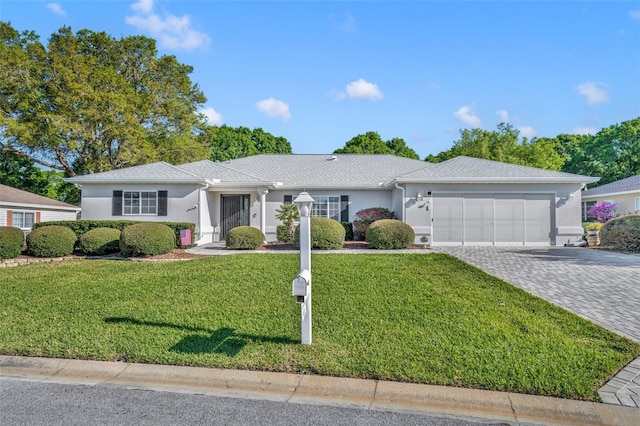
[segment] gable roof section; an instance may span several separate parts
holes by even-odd
[[[33,207],[57,209],[79,211],[80,207],[60,201],[28,192],[23,190],[0,184],[0,204],[5,206],[28,207]]]
[[[119,169],[105,172],[89,174],[65,179],[67,182],[80,184],[85,183],[204,183],[205,179],[201,177],[164,162],[157,162],[148,164]]]
[[[414,172],[401,175],[397,178],[397,182],[446,183],[549,183],[553,182],[580,183],[587,183],[594,182],[600,179],[585,176],[530,167],[470,157],[464,156],[459,156],[452,159],[439,163],[432,164],[428,167]]]
[[[637,192],[640,193],[640,174],[634,176],[613,182],[594,188],[586,190],[582,194],[582,198],[594,196],[609,195],[625,194]]]
[[[207,160],[204,160],[196,162],[175,166],[187,172],[201,177],[214,184],[222,183],[230,185],[244,186],[249,185],[270,185],[274,183],[240,171],[238,171],[226,166],[231,162],[220,163]]]
[[[284,155],[274,154],[262,154],[233,160],[229,163],[220,163],[228,168],[255,176],[259,176],[268,181],[276,183],[279,188],[297,188],[306,189],[329,188],[349,188],[372,189],[383,187],[392,183],[398,175],[422,169],[428,167],[429,163],[422,161],[384,154],[288,154]]]

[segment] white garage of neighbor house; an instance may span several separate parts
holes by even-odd
[[[369,207],[384,207],[394,211],[396,217],[410,225],[416,233],[416,244],[425,236],[431,245],[561,245],[577,241],[582,235],[580,193],[585,184],[598,181],[594,178],[461,156],[438,164],[381,154],[297,155],[263,154],[220,163],[207,160],[175,166],[163,162],[65,179],[81,187],[83,219],[129,219],[153,221],[182,221],[196,223],[196,243],[201,244],[223,240],[230,229],[242,225],[250,225],[263,231],[268,242],[276,240],[276,211],[284,202],[290,202],[302,191],[307,191],[314,198],[313,215],[327,217],[346,222],[352,221],[356,212]]]
[[[26,232],[30,231],[35,223],[52,221],[67,220],[76,220],[80,211],[80,207],[18,189],[8,186],[0,184],[0,226],[9,226],[19,228]]]

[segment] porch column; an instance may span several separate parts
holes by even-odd
[[[267,195],[269,191],[268,189],[264,189],[259,192],[260,196],[260,229],[262,233],[266,235],[266,195]]]

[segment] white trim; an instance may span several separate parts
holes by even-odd
[[[623,195],[636,194],[640,194],[640,189],[636,189],[634,190],[627,191],[611,192],[607,192],[591,195],[582,195],[582,199],[594,199],[607,197]]]
[[[636,213],[640,212],[640,197],[635,197],[635,209]]]
[[[14,202],[2,201],[0,204],[1,207],[9,206],[7,207],[18,207],[22,208],[42,210],[42,209],[51,210],[59,210],[74,211],[76,212],[81,210],[81,207],[70,207],[50,205],[41,204],[19,203]]]
[[[30,210],[32,211],[26,210],[12,210],[12,225],[10,226],[18,228],[17,227],[16,225],[15,227],[15,217],[16,213],[19,213],[25,215],[25,214],[29,214],[33,215],[32,227],[19,227],[19,229],[23,230],[24,231],[28,231],[32,229],[34,224],[36,223],[37,215],[37,211]]]

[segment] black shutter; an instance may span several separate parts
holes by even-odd
[[[349,220],[349,209],[348,207],[349,199],[348,195],[341,195],[340,200],[341,216],[341,222],[348,222]]]
[[[291,204],[293,201],[293,196],[291,195],[284,195],[284,203],[287,204]]]
[[[121,190],[115,190],[113,191],[112,202],[112,216],[122,216],[122,203],[123,191]]]
[[[168,209],[167,206],[168,191],[164,190],[165,191],[158,191],[158,216],[167,216]]]

